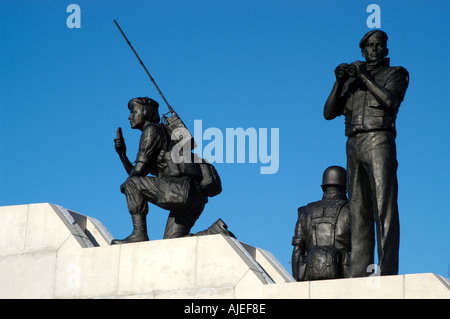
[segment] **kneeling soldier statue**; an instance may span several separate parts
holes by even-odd
[[[132,219],[133,227],[132,234],[123,240],[114,239],[111,244],[116,244],[145,241],[149,240],[147,232],[146,216],[148,212],[148,202],[170,211],[164,234],[164,239],[188,236],[191,229],[203,210],[209,195],[205,186],[205,171],[212,170],[216,173],[212,165],[201,159],[187,163],[174,163],[171,151],[173,144],[170,133],[165,125],[160,123],[160,118],[158,110],[159,104],[152,99],[146,97],[129,100],[128,106],[130,113],[129,120],[132,128],[142,131],[137,157],[134,166],[126,156],[126,147],[121,128],[118,128],[115,143],[115,148],[129,177],[121,187],[121,191],[126,197],[128,209]],[[225,223],[220,219],[206,230],[195,235],[215,234],[219,233],[235,237],[227,229]],[[216,179],[207,178],[220,185],[220,180],[217,174]],[[154,176],[147,176],[149,173]]]
[[[350,236],[348,202],[346,195],[346,170],[338,166],[331,166],[324,171],[323,175],[322,188],[324,192],[322,200],[311,203],[298,209],[298,220],[295,227],[295,234],[293,238],[292,270],[293,276],[297,281],[342,278],[344,277],[348,267],[351,240]]]

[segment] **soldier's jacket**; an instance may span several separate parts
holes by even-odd
[[[403,100],[409,81],[409,75],[406,69],[402,67],[389,67],[389,58],[386,58],[379,66],[370,72],[370,80],[382,87],[388,90],[399,97],[399,101],[392,109],[387,109],[383,107],[359,79],[353,77],[348,79],[345,83],[341,91],[341,98],[344,104],[341,114],[345,115],[345,136],[351,136],[361,132],[367,132],[381,130],[387,130],[395,132],[395,122],[400,104]]]
[[[292,245],[297,246],[294,250],[298,260],[293,262],[298,262],[298,271],[295,275],[297,280],[311,280],[308,277],[307,266],[308,254],[318,247],[331,246],[339,250],[341,256],[339,260],[342,268],[342,272],[339,277],[343,276],[347,268],[351,246],[348,207],[348,202],[345,194],[338,196],[325,193],[323,200],[311,203],[298,209],[298,218],[295,229]]]

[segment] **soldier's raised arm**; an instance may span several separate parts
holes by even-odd
[[[341,75],[339,71],[343,68],[347,68],[347,64],[341,64],[336,67],[335,71],[334,71],[336,79],[330,94],[325,104],[323,113],[326,120],[330,120],[335,118],[341,114],[343,110],[344,105],[341,96],[341,92],[344,82],[349,78],[345,74]]]
[[[129,160],[126,154],[126,147],[124,139],[121,128],[119,127],[116,132],[116,138],[114,139],[115,145],[115,149],[118,154],[121,161],[128,175],[130,175],[131,171],[132,171],[133,167],[132,163]]]

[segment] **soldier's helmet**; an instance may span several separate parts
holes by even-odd
[[[341,186],[347,188],[347,175],[346,171],[343,167],[337,166],[330,166],[325,170],[323,174],[322,183],[321,187],[323,188],[327,186]]]

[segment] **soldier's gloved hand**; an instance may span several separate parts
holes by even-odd
[[[362,75],[367,77],[369,76],[367,71],[365,62],[359,61],[355,61],[350,65],[354,67],[356,71],[356,75],[354,75],[358,78],[361,78]]]
[[[115,148],[116,152],[120,155],[122,155],[126,153],[126,147],[124,139],[121,128],[119,127],[116,132],[116,137],[114,140],[115,144]]]
[[[335,77],[336,77],[336,81],[342,81],[347,79],[348,77],[348,75],[346,71],[348,67],[348,64],[344,63],[340,64],[339,64],[334,71]]]

